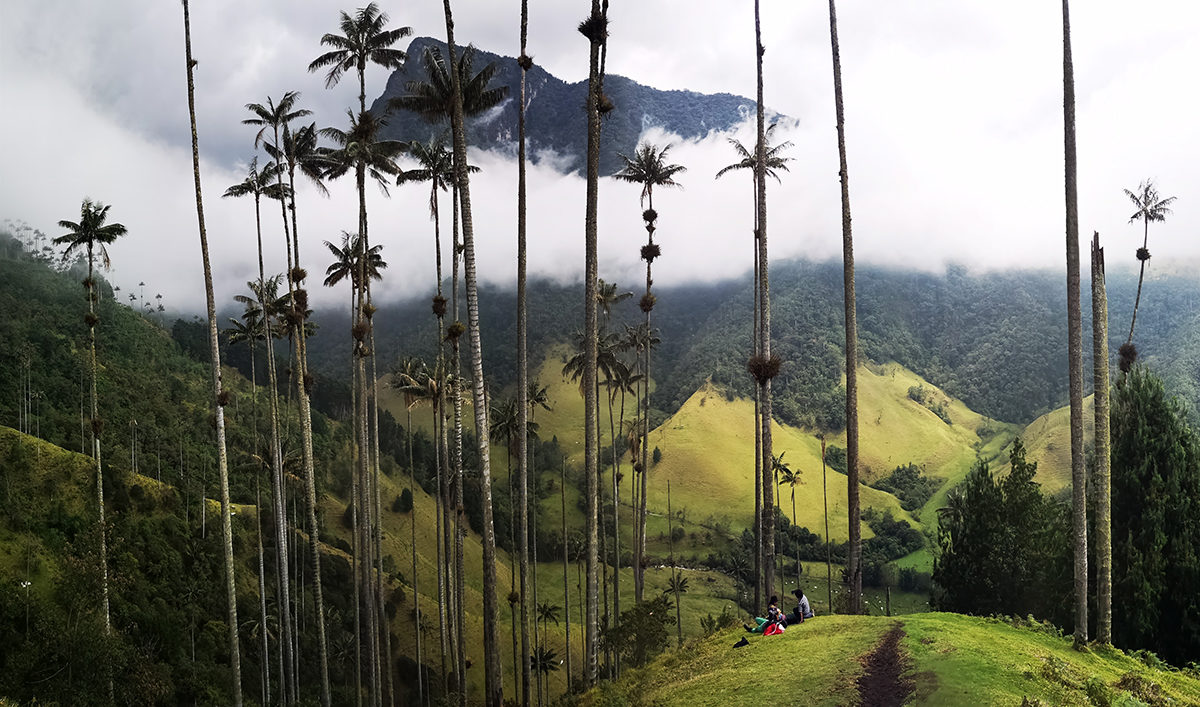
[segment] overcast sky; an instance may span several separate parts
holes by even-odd
[[[1019,265],[1063,269],[1063,186],[1060,7],[1044,0],[876,0],[841,3],[839,21],[857,261],[938,270],[951,261],[984,269]],[[167,0],[0,0],[0,219],[21,220],[56,237],[58,219],[76,220],[84,195],[112,205],[110,217],[127,225],[130,234],[111,248],[114,281],[128,289],[142,280],[171,307],[203,305],[188,136],[181,5]],[[1200,4],[1189,0],[1074,2],[1072,19],[1077,93],[1081,235],[1102,232],[1110,268],[1133,260],[1142,227],[1126,224],[1132,209],[1121,189],[1153,176],[1164,195],[1178,196],[1172,218],[1151,228],[1152,270],[1178,269],[1200,255],[1200,144],[1196,71],[1200,66]],[[256,274],[252,201],[220,199],[225,188],[241,180],[254,148],[243,105],[297,89],[319,125],[340,124],[357,95],[352,79],[328,91],[306,68],[348,4],[313,0],[204,0],[192,6],[198,116],[206,215],[220,302],[227,303]],[[798,120],[797,128],[779,136],[794,142],[792,172],[769,186],[769,234],[772,259],[840,257],[840,212],[827,5],[816,1],[764,0],[763,11],[767,105]],[[753,6],[749,0],[648,0],[612,4],[608,70],[658,88],[754,95]],[[724,134],[691,143],[657,133],[653,140],[674,142],[672,160],[687,167],[683,190],[665,191],[656,199],[663,256],[654,265],[658,285],[740,276],[750,268],[750,178],[744,173],[713,181],[715,171],[734,160]],[[584,180],[539,166],[530,175],[530,272],[569,281],[582,278]],[[423,186],[368,194],[374,242],[383,242],[390,263],[382,296],[425,295],[432,286],[433,247]],[[499,155],[475,154],[481,173],[472,178],[481,275],[491,282],[514,279],[516,163]],[[575,30],[590,2],[531,1],[528,50],[545,69],[569,82],[587,78],[587,41]],[[636,187],[605,180],[601,186],[601,277],[632,285],[641,272],[637,246],[644,240]],[[356,222],[352,180],[342,180],[327,199],[302,188],[299,203],[305,263],[314,274],[330,260],[322,245]],[[508,55],[518,54],[518,0],[455,0],[458,41]],[[383,3],[393,25],[445,39],[441,2]],[[264,212],[269,261],[284,269],[277,209]],[[387,74],[376,66],[368,70],[368,102],[382,91]],[[750,145],[754,137],[747,126],[733,136]]]

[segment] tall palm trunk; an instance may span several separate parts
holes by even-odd
[[[857,371],[858,349],[855,294],[854,259],[849,192],[849,179],[846,153],[844,115],[839,44],[837,30],[835,0],[829,0],[829,9],[835,102],[838,142],[842,213],[845,338],[847,458],[847,486],[849,538],[848,559],[850,579],[850,613],[861,613],[862,579],[862,550],[859,496],[859,437],[857,391]]]
[[[280,437],[277,366],[274,343],[265,297],[265,277],[260,238],[259,247],[259,303],[263,318],[264,336],[266,340],[268,377],[270,386],[269,407],[271,418],[272,505],[276,540],[276,572],[278,609],[280,613],[281,643],[286,668],[282,677],[281,696],[284,704],[290,704],[298,700],[298,683],[293,654],[296,648],[293,640],[290,566],[286,560],[290,556],[286,512],[286,491],[282,466],[282,445]],[[286,204],[281,196],[280,205],[289,277],[294,266]],[[277,185],[283,192],[282,174],[276,171]],[[274,129],[275,144],[280,145],[277,125]]]
[[[193,70],[195,63],[192,57],[190,37],[190,21],[188,0],[183,0],[188,98],[197,217],[205,284],[217,442],[218,466],[221,490],[223,541],[228,609],[227,615],[234,705],[242,705],[240,657],[232,536],[224,414],[224,406],[229,398],[223,388],[212,276],[205,226],[199,166],[198,142],[196,125]]]
[[[773,365],[770,344],[770,309],[768,263],[767,219],[766,210],[765,129],[762,57],[765,50],[762,45],[759,0],[755,0],[755,24],[757,55],[757,116],[756,173],[758,184],[758,217],[759,305],[760,327],[759,336],[761,372],[759,383],[761,399],[762,470],[763,586],[769,590],[774,586],[774,516],[773,491],[769,483],[772,472],[772,412],[771,379],[777,372],[777,366]]]
[[[1091,272],[1094,382],[1095,462],[1095,519],[1097,570],[1097,638],[1101,643],[1112,644],[1112,575],[1111,495],[1110,383],[1109,376],[1108,319],[1104,257],[1098,232],[1093,237],[1091,252]]]
[[[270,656],[267,626],[266,587],[261,522],[261,496],[259,488],[259,482],[256,476],[256,501],[255,508],[256,536],[258,563],[258,583],[260,603],[261,664],[262,696],[264,705],[270,705],[270,690],[269,667]]]
[[[306,322],[307,294],[301,295],[305,272],[301,265],[295,192],[294,161],[288,160],[294,258],[294,268],[288,272],[289,293],[293,308],[292,315],[298,373],[295,377],[302,438],[302,458],[308,514],[309,542],[313,571],[313,592],[320,667],[321,697],[323,707],[330,707],[331,702],[321,567],[320,536],[317,515],[310,393],[313,379],[308,370],[305,326]]]
[[[756,379],[754,390],[754,423],[755,445],[754,490],[755,503],[754,510],[754,539],[755,543],[754,562],[754,595],[753,612],[758,613],[763,611],[762,559],[763,555],[762,532],[762,446],[761,389]],[[753,357],[761,360],[761,352],[759,334],[760,324],[759,291],[758,226],[757,195],[758,190],[758,174],[754,172],[754,264],[753,331]]]
[[[98,367],[97,363],[95,325],[98,320],[94,310],[97,299],[94,282],[94,257],[92,244],[88,242],[88,267],[87,290],[89,313],[86,319],[89,327],[89,341],[91,372],[91,401],[92,455],[95,463],[99,520],[99,546],[100,550],[102,607],[104,618],[106,635],[110,635],[111,631],[105,513],[103,487],[103,479],[100,440],[102,429],[98,413],[98,400],[97,383]]]
[[[520,619],[522,639],[521,652],[522,677],[521,682],[522,705],[529,706],[531,671],[529,636],[529,542],[528,445],[528,372],[526,286],[526,139],[525,111],[527,70],[532,64],[527,54],[528,0],[521,0],[520,57],[518,61],[521,67],[520,102],[518,109],[518,182],[517,315],[518,423],[517,446],[520,492],[520,537],[519,541],[520,563]]]
[[[1086,479],[1084,463],[1083,415],[1082,332],[1080,292],[1080,263],[1078,234],[1074,76],[1071,50],[1068,0],[1063,0],[1063,58],[1066,237],[1069,381],[1072,476],[1072,517],[1074,557],[1075,621],[1074,639],[1077,646],[1085,645],[1088,639],[1087,602],[1087,550]]]
[[[1131,343],[1135,327],[1137,315],[1140,303],[1140,297],[1144,276],[1145,265],[1148,259],[1148,255],[1146,260],[1139,257],[1140,263],[1139,276],[1138,285],[1135,298],[1135,304],[1131,320],[1130,330],[1127,339],[1127,344]],[[1146,251],[1148,244],[1148,225],[1150,218],[1148,214],[1143,217],[1144,225],[1144,238],[1142,251]]]
[[[461,202],[464,251],[464,263],[473,382],[473,397],[480,465],[480,487],[483,510],[483,606],[485,678],[486,703],[492,707],[500,707],[504,701],[496,633],[497,610],[496,599],[495,539],[492,512],[492,499],[489,445],[488,407],[485,397],[481,339],[479,325],[479,308],[476,275],[475,249],[469,178],[467,173],[465,128],[463,116],[462,93],[458,72],[451,70],[453,104],[452,126],[455,158],[455,180],[459,185]],[[449,0],[444,0],[449,60],[449,66],[456,66],[453,17]]]
[[[587,530],[585,650],[583,674],[585,687],[595,686],[598,675],[598,558],[597,554],[599,490],[598,477],[598,451],[595,441],[598,424],[596,408],[597,355],[598,351],[597,288],[598,266],[597,256],[599,155],[600,121],[598,106],[600,96],[599,77],[599,57],[603,34],[606,30],[599,0],[592,0],[590,18],[584,22],[591,23],[587,109],[587,183],[585,217],[585,303],[583,388],[585,415],[585,474],[587,501]]]
[[[652,331],[651,326],[651,313],[654,302],[651,291],[652,283],[652,263],[655,257],[653,240],[655,213],[653,206],[652,190],[648,194],[648,209],[643,216],[652,216],[644,220],[648,239],[645,255],[646,265],[646,287],[641,306],[645,314],[646,342],[643,359],[642,439],[640,464],[641,466],[639,504],[636,521],[634,560],[635,601],[640,604],[644,595],[644,577],[645,543],[649,461],[648,438],[650,427],[650,372]]]
[[[560,495],[562,526],[563,566],[564,610],[566,637],[566,671],[567,693],[571,693],[571,681],[572,671],[570,622],[571,624],[568,578],[568,548],[566,520],[565,487],[566,483],[565,470],[566,464],[563,456],[560,472]]]

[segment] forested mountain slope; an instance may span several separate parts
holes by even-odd
[[[864,359],[880,363],[898,361],[983,416],[1023,424],[1066,403],[1065,284],[1053,271],[996,271],[975,273],[953,266],[938,274],[860,266],[857,273],[861,348]],[[843,427],[842,276],[840,264],[791,261],[772,265],[773,351],[783,358],[782,372],[773,385],[776,415],[781,422],[836,431]],[[750,349],[752,295],[748,277],[724,282],[658,289],[653,322],[661,341],[656,351],[654,377],[659,386],[651,400],[656,424],[677,410],[707,380],[749,397],[752,385],[745,368]],[[1179,274],[1148,278],[1143,291],[1136,340],[1141,355],[1195,411],[1200,405],[1200,280]],[[577,287],[541,281],[530,285],[530,352],[537,359],[556,343],[572,344],[582,321],[582,294]],[[435,324],[426,298],[408,302],[384,305],[376,316],[381,365],[404,355],[431,356]],[[504,288],[490,287],[481,290],[481,324],[488,375],[500,389],[515,381],[515,296]],[[1111,351],[1125,341],[1136,287],[1136,273],[1112,266],[1108,279]],[[336,376],[346,369],[346,347],[334,336],[314,341],[311,351],[321,370]],[[641,319],[635,297],[616,306],[610,331]],[[344,316],[317,312],[323,327],[333,331],[349,330]],[[1084,319],[1090,318],[1089,298],[1085,298]],[[1085,333],[1085,358],[1092,348]]]

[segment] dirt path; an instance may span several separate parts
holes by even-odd
[[[906,699],[912,695],[914,688],[913,680],[904,676],[911,666],[907,657],[901,654],[899,648],[899,641],[905,635],[901,623],[897,622],[870,653],[860,658],[865,670],[857,681],[861,707],[890,707],[903,705]]]

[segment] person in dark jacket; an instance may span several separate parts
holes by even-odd
[[[797,588],[793,592],[797,599],[797,605],[794,611],[786,616],[785,620],[787,624],[803,623],[807,619],[814,618],[814,613],[806,596],[801,588]]]

